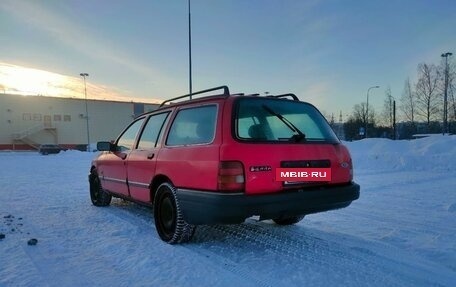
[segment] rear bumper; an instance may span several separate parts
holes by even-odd
[[[284,216],[290,216],[303,215],[347,207],[352,201],[359,198],[360,190],[360,185],[353,183],[348,185],[331,187],[321,187],[310,189],[272,194],[258,195],[246,195],[242,193],[228,194],[212,192],[206,192],[182,189],[178,189],[177,193],[184,218],[189,224],[222,224],[241,223],[247,218],[253,216],[259,216],[263,219],[267,219],[278,218]]]

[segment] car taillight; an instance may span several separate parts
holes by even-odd
[[[226,192],[240,192],[244,191],[245,183],[244,169],[242,163],[237,161],[223,161],[219,163],[218,182],[218,190]]]
[[[353,165],[352,159],[349,151],[347,147],[343,145],[338,145],[337,148],[338,146],[337,152],[339,160],[341,167],[345,169],[349,169],[349,181],[353,181],[354,176]]]

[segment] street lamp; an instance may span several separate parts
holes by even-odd
[[[444,98],[444,102],[443,121],[443,134],[447,133],[449,132],[448,127],[448,104],[447,100],[448,82],[448,57],[453,55],[451,54],[453,53],[448,52],[446,53],[441,54],[441,57],[445,58],[445,69]]]
[[[192,53],[191,46],[192,48],[191,41],[191,5],[190,0],[188,0],[188,24],[189,48],[189,89],[190,101],[192,98]]]
[[[86,81],[86,77],[90,76],[89,75],[88,73],[80,73],[80,76],[83,77],[84,82],[85,100],[86,117],[86,121],[87,139],[87,151],[90,151],[90,144],[89,127],[89,123],[88,106],[87,96]]]
[[[393,99],[392,106],[392,122],[393,136],[393,140],[397,139],[396,138],[396,101],[394,97],[390,94],[389,93],[390,109],[391,109],[391,99]],[[390,121],[391,119],[391,110],[390,111]]]
[[[368,87],[367,94],[367,98],[366,115],[366,119],[365,134],[365,138],[369,137],[368,136],[368,132],[367,134],[368,128],[368,123],[369,119],[368,117],[369,113],[368,115],[369,99],[369,91],[374,88],[379,88],[379,86],[373,86],[369,88]]]

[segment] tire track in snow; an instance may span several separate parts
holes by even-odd
[[[370,182],[375,181],[375,187],[368,187],[369,190],[373,189],[378,190],[391,190],[398,189],[402,187],[408,187],[411,185],[418,185],[426,183],[430,181],[434,181],[447,180],[450,178],[447,172],[418,172],[422,174],[421,178],[418,181],[415,175],[411,178],[407,178],[409,174],[417,174],[412,172],[380,172],[369,174],[364,174],[356,175],[356,169],[355,172],[355,180],[357,183],[361,183],[361,192],[363,192],[363,188],[367,188],[365,182]],[[358,182],[358,179],[362,178]]]
[[[197,256],[206,261],[210,261],[210,264],[217,262],[218,267],[224,270],[230,271],[233,275],[242,277],[245,281],[243,282],[244,286],[252,286],[271,287],[275,285],[262,280],[257,276],[248,270],[241,268],[233,261],[219,254],[215,254],[211,252],[207,252],[204,248],[200,248],[194,241],[177,246],[182,247],[189,253],[189,256]],[[154,229],[153,236],[155,238],[162,243],[158,235],[155,231],[155,225],[153,221],[153,216],[152,209],[138,205],[134,203],[124,202],[115,204],[113,204],[112,208],[106,208],[112,216],[113,215],[127,223],[132,225],[140,229],[149,228]]]
[[[434,282],[425,275],[419,273],[430,271],[420,266],[411,265],[410,261],[399,260],[401,255],[393,256],[382,254],[387,246],[376,246],[375,251],[370,247],[373,243],[357,238],[349,244],[342,243],[343,239],[352,240],[339,234],[326,233],[318,234],[318,232],[301,229],[297,226],[287,227],[281,227],[249,219],[246,223],[238,225],[199,226],[193,240],[188,244],[180,245],[190,252],[191,256],[197,256],[201,259],[243,278],[254,286],[273,286],[286,281],[292,285],[302,281],[306,277],[310,276],[318,282],[322,282],[321,286],[326,285],[331,282],[338,282],[342,284],[380,286],[411,286],[416,285],[439,286],[449,286],[450,278],[441,278]],[[152,213],[150,209],[127,203],[107,209],[110,213],[141,230],[145,228],[154,228]],[[274,268],[279,263],[290,267],[292,276],[288,277],[278,275]],[[361,270],[356,274],[348,274],[346,270]],[[153,236],[160,241],[158,235],[154,231]],[[395,251],[387,250],[389,254]],[[360,246],[355,245],[361,242]]]
[[[434,192],[443,189],[447,189],[452,183],[452,177],[447,174],[438,173],[430,177],[426,177],[417,181],[397,181],[398,179],[380,185],[376,184],[367,191],[365,196],[370,198],[369,203],[367,200],[361,204],[354,203],[345,214],[348,217],[360,217],[368,219],[372,222],[378,222],[382,224],[390,222],[395,222],[394,227],[404,227],[405,230],[409,229],[418,230],[428,230],[430,225],[433,225],[433,221],[444,220],[444,218],[439,219],[431,216],[428,221],[417,220],[416,217],[409,214],[415,211],[416,207],[415,204],[420,204],[424,212],[433,212],[435,208],[441,209],[446,207],[440,199],[433,202],[421,202],[421,196],[428,192]],[[446,226],[435,224],[432,230],[435,234],[443,234],[456,232],[456,226],[450,225]],[[375,208],[376,196],[381,196],[382,201],[391,201],[391,212],[387,212]],[[404,187],[415,190],[413,199],[409,195],[405,198],[400,191]],[[429,190],[423,185],[430,180],[437,183],[433,188],[435,190]],[[376,175],[372,178],[384,181],[384,173]],[[451,198],[446,198],[451,202],[456,202],[456,195]],[[364,201],[363,191],[360,199]],[[435,213],[441,216],[442,213]],[[367,209],[366,205],[371,205]],[[397,229],[402,231],[402,228]]]
[[[396,259],[400,257],[387,257],[371,250],[369,246],[370,242],[365,242],[359,247],[348,246],[341,244],[336,240],[330,241],[316,237],[312,234],[303,234],[299,232],[283,232],[283,227],[268,226],[264,223],[249,223],[236,226],[220,226],[207,227],[203,234],[196,241],[202,245],[207,245],[208,249],[213,249],[215,253],[228,254],[230,247],[213,247],[203,241],[220,241],[220,235],[214,236],[214,230],[226,235],[226,245],[236,245],[236,239],[241,242],[241,249],[252,249],[258,251],[265,250],[272,253],[272,256],[263,256],[257,253],[251,255],[272,260],[278,257],[284,257],[284,263],[294,267],[304,264],[303,272],[320,274],[322,280],[330,270],[331,276],[339,279],[337,281],[333,280],[329,282],[344,282],[351,285],[367,285],[398,286],[424,284],[430,286],[444,286],[450,282],[450,278],[439,283],[433,282],[424,275],[416,274],[417,268]],[[346,270],[364,270],[358,274],[347,274]],[[296,285],[300,280],[288,282]],[[253,265],[248,265],[244,268],[249,269]],[[231,253],[240,253],[236,250]],[[265,272],[266,277],[271,275]]]
[[[351,249],[343,250],[329,246],[325,241],[306,236],[296,239],[296,233],[291,237],[281,234],[276,234],[263,226],[247,223],[240,225],[226,226],[222,225],[207,227],[203,234],[203,239],[199,239],[203,247],[206,244],[206,248],[215,252],[229,256],[239,257],[239,253],[245,250],[254,250],[248,256],[247,260],[238,259],[246,270],[255,270],[257,263],[263,271],[264,280],[271,280],[278,262],[283,266],[289,267],[290,271],[297,280],[291,280],[285,276],[279,278],[282,283],[288,281],[287,284],[295,285],[311,274],[317,280],[311,280],[315,283],[324,281],[329,270],[332,278],[336,277],[348,284],[353,284],[357,282],[361,285],[366,282],[376,282],[380,285],[395,286],[394,282],[387,280],[382,277],[376,277],[377,272],[372,272],[367,276],[360,274],[352,274],[347,277],[345,273],[346,268],[351,265],[359,266],[359,262],[353,262]],[[216,236],[226,236],[223,245],[213,246],[204,243],[205,239],[210,242],[214,235],[214,231],[220,234]],[[365,262],[364,267],[369,266],[368,270],[375,270],[370,262]],[[271,269],[267,267],[267,260],[272,263]],[[296,273],[305,273],[304,277]],[[322,286],[327,285],[325,282]]]
[[[425,282],[429,286],[452,286],[452,282],[456,281],[456,273],[452,276],[445,275],[450,271],[442,271],[442,266],[423,258],[412,255],[408,252],[403,252],[401,248],[392,247],[386,244],[380,242],[367,240],[339,233],[327,232],[309,228],[301,228],[301,226],[286,226],[282,227],[273,227],[268,229],[268,231],[283,237],[292,237],[294,238],[298,236],[309,237],[316,239],[319,244],[324,243],[324,246],[330,248],[335,247],[343,252],[349,252],[354,261],[362,262],[366,256],[373,262],[382,261],[386,263],[386,271],[396,273],[398,269],[405,271],[406,276],[409,276],[411,280],[419,280]],[[260,222],[249,219],[246,221],[252,224],[261,226],[267,224],[264,222]],[[428,277],[432,275],[437,282],[432,282]],[[401,278],[404,275],[398,274]]]

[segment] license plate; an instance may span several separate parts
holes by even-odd
[[[309,182],[327,182],[331,181],[331,168],[276,168],[276,181],[283,181],[286,183]]]

